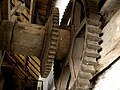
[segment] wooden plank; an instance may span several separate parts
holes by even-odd
[[[107,25],[103,28],[103,35],[102,37],[103,41],[102,45],[101,45],[103,49],[100,54],[101,54],[101,57],[98,61],[99,65],[97,67],[96,65],[97,73],[98,73],[100,72],[107,67],[113,62],[120,56],[120,27],[119,29],[120,25],[120,9],[111,19]]]
[[[22,3],[19,1],[18,0],[15,4],[15,6],[11,11],[11,16],[15,14],[15,13]]]
[[[41,60],[40,60],[35,56],[30,56],[30,58],[36,60],[34,61],[40,68],[41,64]]]
[[[30,13],[29,22],[31,23],[33,21],[35,9],[36,0],[31,0],[30,9]]]
[[[30,73],[35,79],[36,80],[38,80],[38,78],[35,74],[31,69],[31,68],[27,66],[28,69]]]
[[[57,89],[61,90],[65,90],[67,87],[68,82],[70,74],[70,70],[69,67],[64,67],[61,74],[60,79],[60,81],[59,79],[57,86],[58,84]]]
[[[17,76],[18,75],[22,80],[24,76],[24,74],[18,69],[14,69],[14,70]]]
[[[16,54],[14,54],[15,58],[22,64],[23,67],[24,65],[24,63],[20,57]]]
[[[37,66],[40,64],[38,64],[34,61],[38,60],[38,59],[34,60],[29,57],[29,63],[30,61],[33,66],[34,64],[34,66],[39,73],[40,71],[40,66]],[[41,60],[39,60],[39,61],[40,61]]]
[[[40,72],[38,72],[35,66],[30,62],[29,61],[28,65],[33,72],[34,70],[34,74],[37,76],[41,75],[40,74]]]
[[[81,4],[77,1],[76,1],[74,13],[74,18],[73,22],[76,30],[77,28],[78,30],[79,25],[80,27],[81,17],[83,16],[81,16],[83,9],[82,11],[82,7]]]

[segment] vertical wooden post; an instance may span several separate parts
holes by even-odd
[[[30,13],[29,22],[31,23],[33,21],[35,8],[36,0],[31,0],[30,9]]]
[[[0,49],[0,90],[3,90],[4,79],[2,75],[1,68],[2,63],[3,59],[4,54],[3,56],[2,53],[2,51]]]
[[[11,16],[10,12],[11,8],[10,10],[10,0],[3,0],[2,3],[1,7],[2,5],[2,20],[10,20],[10,14]]]
[[[2,20],[1,8],[2,10],[1,6],[2,4],[1,0],[0,1],[0,23]]]

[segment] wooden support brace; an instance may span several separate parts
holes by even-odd
[[[9,15],[13,16],[22,3],[19,1],[17,1],[14,8],[11,10],[11,14]]]

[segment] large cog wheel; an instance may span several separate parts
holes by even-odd
[[[65,76],[65,73],[61,73],[60,77],[59,78],[59,86],[57,83],[57,90],[89,90],[91,87],[91,83],[90,81],[93,77],[96,71],[95,69],[95,65],[97,65],[97,58],[101,57],[100,56],[98,51],[101,49],[101,45],[100,47],[99,43],[101,40],[100,33],[101,35],[101,30],[100,28],[101,22],[99,21],[101,17],[99,13],[99,11],[96,6],[88,6],[90,5],[94,5],[94,2],[90,1],[85,1],[81,0],[81,3],[79,0],[79,4],[80,2],[84,8],[85,12],[84,10],[82,14],[80,15],[83,16],[81,22],[80,27],[74,31],[74,29],[71,33],[71,39],[73,38],[73,43],[71,40],[71,45],[72,44],[70,48],[76,47],[75,46],[75,40],[77,40],[79,38],[84,38],[83,42],[80,42],[80,39],[77,43],[77,45],[81,46],[83,45],[82,49],[79,51],[83,51],[79,53],[74,53],[74,49],[70,50],[73,52],[69,55],[71,56],[73,60],[75,62],[79,60],[80,60],[80,62],[79,67],[75,68],[73,69],[77,69],[79,68],[78,73],[76,75],[76,80],[71,82],[74,82],[74,84],[70,84],[72,85],[69,87],[73,71],[71,74],[71,68],[69,72],[68,76]],[[69,10],[71,2],[70,1],[65,11],[61,24],[61,28],[64,28],[65,24],[67,27],[67,23],[69,19],[70,18],[66,17],[69,13],[70,14]],[[63,72],[65,72],[68,67],[68,66],[65,66],[63,62],[62,71]],[[73,57],[79,57],[79,55],[81,55],[80,58],[79,58],[77,59],[74,58]],[[77,56],[73,56],[76,54],[80,54]],[[69,64],[68,64],[70,69],[70,63]],[[71,77],[70,78],[66,79],[67,77]],[[65,85],[62,85],[66,83],[66,87]],[[73,35],[77,33],[77,35]],[[71,59],[70,57],[69,61]],[[77,7],[76,9],[78,9]],[[79,49],[78,47],[77,49]],[[76,64],[74,63],[74,65]],[[89,4],[86,4],[87,3]],[[73,47],[72,46],[73,44]],[[65,79],[67,80],[64,80]]]
[[[58,47],[59,37],[59,12],[58,8],[53,8],[53,11],[46,24],[45,25],[45,29],[46,31],[44,44],[43,51],[41,59],[42,59],[42,71],[41,69],[42,73],[42,77],[46,78],[49,74],[51,70],[51,68],[53,64],[53,62],[55,58],[56,52]]]

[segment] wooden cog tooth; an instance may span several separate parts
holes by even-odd
[[[83,63],[85,64],[92,65],[96,65],[97,63],[96,58],[90,57],[85,56],[84,59]]]
[[[99,27],[92,25],[87,25],[87,31],[91,33],[101,34],[102,31],[101,30]]]
[[[56,55],[56,51],[52,50],[51,49],[49,53],[54,55],[55,53]]]
[[[46,68],[45,72],[48,73],[49,73],[49,72],[51,69],[51,67],[47,68]]]
[[[78,78],[78,81],[77,81],[79,85],[84,85],[82,86],[86,85],[89,85],[90,83],[88,79],[84,79]]]
[[[100,20],[101,16],[101,15],[93,13],[89,13],[89,18],[96,20]]]
[[[54,40],[58,40],[58,38],[53,36],[51,39]]]
[[[52,41],[51,44],[54,46],[56,46],[56,42]]]
[[[50,47],[51,49],[56,50],[57,48],[58,47],[54,46],[51,45]]]
[[[57,17],[53,17],[53,20],[58,20],[60,19]],[[57,22],[58,22],[59,21],[57,21]]]
[[[92,79],[92,74],[90,73],[85,72],[81,71],[79,74],[79,77],[86,79],[90,79],[88,80]]]
[[[95,72],[94,66],[82,64],[81,69],[81,70],[85,72],[94,74]]]
[[[59,28],[58,30],[58,27],[53,27],[53,31],[56,32],[58,32]]]
[[[87,19],[88,25],[100,26],[101,24],[101,22],[97,20],[91,19]]]
[[[57,28],[53,28],[57,31],[59,30],[57,30],[59,26],[57,25],[59,24],[53,24],[54,27],[58,27]]]
[[[99,41],[97,42],[101,41],[101,37],[100,39],[99,34],[95,34],[88,32],[87,33],[87,39],[93,41]]]
[[[50,55],[48,56],[50,59],[54,59],[55,57],[55,55]]]
[[[53,35],[58,36],[60,34],[57,32],[52,32]]]
[[[87,48],[91,49],[98,50],[102,47],[98,44],[98,42],[87,40],[87,46],[86,44]]]
[[[98,58],[100,56],[97,52],[96,50],[90,49],[86,49],[85,56],[96,58]]]
[[[50,67],[52,62],[50,63],[49,63],[45,66]]]

